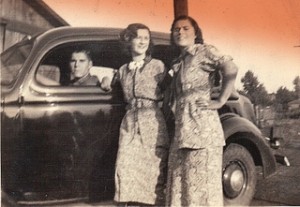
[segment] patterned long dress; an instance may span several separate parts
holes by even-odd
[[[204,44],[196,44],[188,50],[187,54],[178,58],[178,62],[172,66],[175,73],[173,81],[173,91],[175,91],[175,136],[170,148],[167,193],[166,201],[167,206],[223,206],[222,178],[222,159],[223,147],[225,143],[223,132],[217,110],[209,110],[206,107],[211,98],[212,74],[223,62],[232,60],[231,57],[220,54],[215,47]],[[196,102],[202,105],[197,107]]]
[[[135,202],[156,205],[164,205],[165,193],[168,151],[169,147],[169,140],[165,120],[161,110],[158,106],[157,102],[163,98],[163,92],[160,86],[166,75],[164,65],[160,60],[147,58],[142,68],[134,69],[129,69],[128,64],[123,65],[118,72],[118,78],[123,89],[125,100],[128,104],[126,114],[122,121],[120,129],[119,149],[117,157],[115,178],[116,190],[114,200],[118,202]]]

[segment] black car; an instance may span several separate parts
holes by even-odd
[[[74,46],[82,46],[87,47],[91,50],[94,66],[90,72],[98,76],[100,82],[103,75],[110,75],[129,59],[123,53],[123,47],[118,40],[120,29],[102,28],[87,28],[63,27],[50,30],[42,34],[24,40],[3,52],[1,56],[1,179],[3,195],[21,205],[44,205],[83,200],[91,202],[103,199],[112,199],[114,191],[114,168],[118,143],[119,128],[125,109],[121,88],[117,87],[111,92],[104,91],[98,86],[67,86],[62,83],[69,77],[68,56]],[[254,194],[256,182],[256,166],[261,166],[265,178],[275,172],[275,159],[265,138],[255,124],[255,118],[251,102],[243,96],[234,92],[225,106],[219,110],[226,140],[224,151],[223,174],[224,197],[226,205],[245,205],[249,204]],[[163,61],[168,68],[174,56],[170,47],[169,34],[153,32],[154,47],[153,56]],[[169,120],[169,127],[172,131],[173,122]],[[216,92],[218,84],[221,80],[216,80]]]

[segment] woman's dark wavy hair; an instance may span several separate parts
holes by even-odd
[[[146,25],[139,23],[132,23],[134,24],[129,24],[127,28],[123,30],[120,34],[120,41],[125,45],[126,51],[128,54],[129,55],[131,51],[131,41],[135,38],[137,37],[137,31],[140,29],[145,29],[149,31],[150,39],[149,47],[148,48],[146,52],[146,55],[149,56],[151,55],[153,46],[153,43],[150,29]]]
[[[205,43],[204,42],[201,29],[198,25],[198,24],[192,17],[185,15],[181,15],[174,19],[174,20],[171,27],[171,45],[176,46],[175,42],[174,41],[173,34],[175,25],[178,21],[183,20],[188,20],[191,24],[193,27],[195,31],[196,38],[195,39],[195,43],[201,44]]]

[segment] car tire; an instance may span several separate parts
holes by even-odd
[[[224,204],[226,206],[238,205],[241,206],[248,206],[253,198],[255,191],[257,177],[256,176],[256,170],[254,162],[252,157],[248,150],[244,147],[238,144],[232,143],[224,150],[223,161],[223,173],[222,178],[223,182]]]

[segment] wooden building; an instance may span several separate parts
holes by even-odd
[[[300,107],[300,99],[295,99],[297,100],[290,101],[288,104],[288,110],[290,111],[297,110],[298,109],[299,111]]]
[[[12,45],[29,35],[30,36],[47,30],[55,27],[66,26],[70,25],[64,20],[56,13],[41,0],[0,0],[0,37],[1,35],[0,52],[1,52]]]

